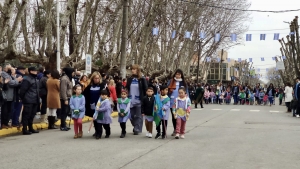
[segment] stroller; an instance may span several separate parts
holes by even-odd
[[[268,95],[265,95],[263,98],[263,103],[261,104],[266,105],[267,105],[268,99]]]

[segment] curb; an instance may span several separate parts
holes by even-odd
[[[10,135],[21,134],[22,132],[22,128],[12,127],[14,128],[4,129],[0,130],[0,137],[8,136]],[[48,130],[48,124],[44,123],[35,123],[37,124],[33,124],[33,128],[36,130]],[[82,120],[83,123],[89,122],[93,119],[90,117],[85,116]],[[111,117],[115,118],[118,117],[118,112],[113,112],[111,115]],[[70,120],[67,120],[66,122],[67,126],[69,123],[73,125],[73,120],[71,120],[71,123]],[[61,125],[60,124],[60,120],[59,120],[54,124],[57,126]]]

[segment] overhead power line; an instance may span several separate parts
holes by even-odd
[[[242,11],[255,12],[276,13],[282,13],[293,12],[300,11],[300,9],[284,10],[275,11],[269,10],[250,10],[244,9],[232,8],[220,6],[213,5],[202,3],[197,2],[193,2],[193,0],[180,0],[183,2],[196,4],[200,6],[204,6],[213,8],[217,8],[221,9],[230,10]]]

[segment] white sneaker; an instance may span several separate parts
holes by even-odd
[[[149,133],[150,134],[147,130],[146,137],[149,137]]]
[[[152,133],[149,133],[148,136],[148,138],[152,138]]]
[[[300,117],[299,115],[298,115],[295,116],[298,118]]]
[[[181,135],[180,138],[183,139],[186,137],[183,135]]]

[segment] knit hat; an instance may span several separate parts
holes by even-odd
[[[37,71],[36,67],[29,67],[28,70],[28,72],[33,71]]]

